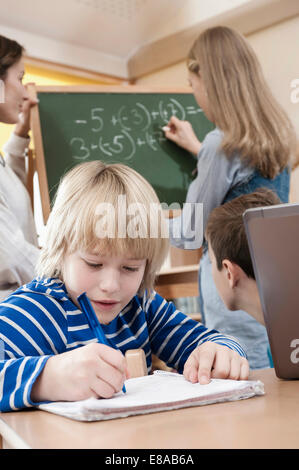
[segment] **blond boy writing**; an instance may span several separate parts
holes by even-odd
[[[106,165],[99,161],[82,163],[71,170],[61,182],[47,226],[47,234],[38,267],[38,277],[9,296],[0,306],[0,349],[2,343],[2,357],[0,361],[0,386],[1,412],[33,406],[45,401],[78,400],[90,397],[107,398],[120,391],[128,375],[124,353],[129,349],[143,348],[145,354],[149,374],[151,370],[151,354],[153,353],[192,382],[207,383],[211,377],[247,379],[249,370],[244,351],[235,339],[210,330],[177,310],[173,304],[160,297],[153,289],[155,277],[158,273],[168,251],[168,239],[165,235],[166,224],[155,192],[143,177],[128,167],[116,164]],[[77,300],[85,291],[112,347],[98,343]]]

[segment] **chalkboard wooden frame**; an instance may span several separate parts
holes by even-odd
[[[145,94],[150,93],[164,94],[169,93],[193,94],[191,87],[171,87],[167,88],[155,87],[146,87],[135,85],[91,85],[59,86],[37,86],[34,84],[28,84],[28,92],[30,97],[36,99],[39,93],[104,93],[132,93],[136,94],[141,93]],[[34,106],[31,112],[31,126],[34,146],[33,155],[35,159],[35,164],[38,177],[40,192],[42,210],[44,223],[46,223],[50,214],[51,206],[46,167],[45,157],[39,110],[38,106]]]

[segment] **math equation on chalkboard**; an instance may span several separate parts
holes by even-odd
[[[92,92],[52,91],[39,92],[39,112],[48,185],[51,199],[54,195],[62,175],[74,166],[85,161],[100,160],[106,163],[120,163],[128,165],[144,176],[152,185],[156,191],[160,200],[169,204],[175,201],[181,203],[185,201],[187,190],[194,177],[194,170],[196,166],[196,159],[188,152],[166,138],[162,127],[168,124],[172,115],[179,119],[189,121],[201,142],[207,133],[214,128],[197,104],[192,93],[136,92]]]
[[[72,158],[75,160],[86,160],[93,157],[92,153],[100,151],[104,155],[113,159],[118,157],[125,161],[130,161],[144,146],[154,152],[159,152],[162,143],[167,141],[162,127],[168,123],[171,116],[175,116],[182,121],[187,119],[203,111],[194,105],[190,105],[185,107],[175,98],[170,98],[167,100],[159,100],[156,107],[152,109],[140,102],[136,101],[133,106],[127,105],[122,105],[110,116],[107,122],[107,110],[103,107],[94,107],[90,109],[88,118],[82,118],[79,112],[73,121],[75,134],[70,140],[69,144],[72,152]],[[86,128],[90,130],[89,141],[88,143],[81,134]],[[111,137],[111,132],[112,128],[114,132]]]

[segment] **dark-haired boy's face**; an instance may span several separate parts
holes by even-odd
[[[234,310],[234,294],[229,282],[227,270],[223,266],[221,270],[218,269],[216,258],[213,250],[209,243],[209,255],[211,263],[212,271],[212,275],[219,295],[226,306],[230,310]]]

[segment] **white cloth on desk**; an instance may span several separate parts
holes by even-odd
[[[35,275],[35,266],[39,253],[36,230],[32,211],[30,198],[26,186],[25,151],[29,144],[29,139],[23,138],[18,136],[13,133],[8,141],[3,148],[5,157],[5,167],[0,163],[0,302],[19,286],[30,281]]]

